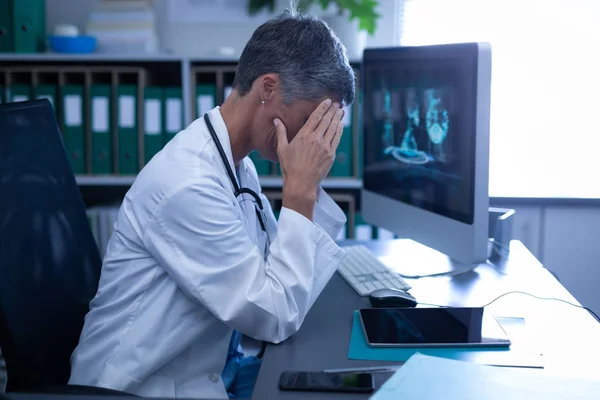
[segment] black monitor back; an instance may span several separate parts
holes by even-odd
[[[89,225],[84,204],[69,163],[52,106],[46,99],[0,105],[0,347],[5,358],[8,376],[6,391],[17,391],[66,383],[70,374],[70,356],[77,344],[90,301],[96,293],[101,267],[101,259]]]

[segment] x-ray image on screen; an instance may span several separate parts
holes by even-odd
[[[370,102],[372,112],[365,116],[365,175],[376,174],[377,179],[367,179],[370,190],[395,199],[457,219],[468,221],[470,214],[470,187],[472,183],[471,168],[468,164],[473,143],[465,139],[468,135],[461,131],[465,125],[465,112],[461,107],[461,82],[454,74],[452,68],[430,65],[425,68],[414,65],[403,68],[390,68],[383,65],[373,66],[366,70],[365,79],[369,80],[369,90],[365,92],[365,101]]]

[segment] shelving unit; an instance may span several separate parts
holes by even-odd
[[[48,53],[44,54],[0,54],[0,100],[12,102],[12,90],[17,82],[23,87],[30,85],[28,91],[31,98],[38,97],[37,87],[49,88],[55,98],[52,102],[57,112],[57,120],[65,138],[65,145],[69,151],[70,142],[69,129],[66,123],[66,106],[63,98],[66,85],[78,85],[82,88],[83,125],[82,132],[84,167],[74,168],[75,176],[87,206],[92,207],[102,203],[120,201],[147,160],[150,140],[158,140],[148,134],[148,120],[145,106],[152,89],[177,91],[180,95],[181,109],[181,127],[187,126],[210,106],[222,104],[226,95],[227,88],[232,86],[238,60],[228,57],[192,58],[166,54],[156,55],[129,55],[107,54],[74,55]],[[349,164],[324,180],[323,185],[348,215],[347,235],[353,238],[355,215],[360,205],[359,190],[362,184],[358,149],[362,143],[360,136],[359,90],[351,111],[351,125],[346,132],[350,154],[337,154],[340,160]],[[93,132],[94,116],[91,112],[92,88],[96,84],[103,84],[110,88],[110,117],[108,137],[104,145],[109,146],[110,156],[106,169],[96,168],[98,152],[94,149],[96,137]],[[119,89],[121,85],[135,86],[135,126],[137,148],[133,156],[137,159],[135,171],[124,171],[122,164],[130,158],[123,158],[122,137],[119,122]],[[277,200],[281,194],[282,179],[276,165],[260,159],[253,153],[252,157],[259,172],[262,188],[275,200],[274,207],[281,207]],[[169,140],[166,136],[167,105],[163,106],[163,145]],[[213,98],[212,105],[199,97],[208,89]],[[358,75],[359,61],[353,61],[353,65]]]

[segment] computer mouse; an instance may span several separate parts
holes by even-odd
[[[370,293],[369,298],[372,308],[387,308],[410,307],[414,307],[418,304],[416,298],[407,292],[397,289],[388,288],[384,289],[377,289]]]

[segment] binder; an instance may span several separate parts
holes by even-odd
[[[224,89],[224,94],[223,101],[224,101],[228,98],[232,91],[232,86],[226,86]]]
[[[352,142],[353,138],[352,131],[352,107],[348,107],[345,112],[342,122],[344,123],[344,127],[342,136],[336,152],[336,157],[331,169],[330,175],[336,177],[352,177]]]
[[[357,159],[356,174],[359,179],[362,179],[363,175],[363,158],[364,144],[363,121],[363,94],[362,89],[359,88],[358,93],[357,120],[356,118],[357,132],[357,145],[358,147],[356,151],[357,153]]]
[[[254,165],[259,176],[266,176],[270,175],[270,171],[271,163],[267,160],[263,158],[260,155],[257,151],[253,151],[249,156],[253,162]]]
[[[160,151],[163,145],[163,126],[162,122],[163,118],[163,108],[164,90],[159,87],[146,87],[144,91],[144,160],[146,164]]]
[[[84,174],[86,171],[86,161],[85,128],[83,99],[84,95],[84,88],[80,85],[73,85],[69,84],[61,87],[62,128],[65,147],[67,152],[72,170],[74,174]]]
[[[173,87],[165,89],[165,105],[164,142],[165,144],[171,140],[175,135],[183,129],[183,108],[182,89],[180,88]]]
[[[29,85],[19,84],[11,85],[7,93],[9,97],[8,102],[21,102],[30,100],[31,96],[31,88]]]
[[[196,88],[196,104],[197,118],[201,118],[207,112],[215,108],[216,104],[216,86],[213,84],[199,84]]]
[[[55,103],[56,101],[56,94],[57,90],[56,86],[52,85],[42,84],[44,85],[39,85],[35,87],[34,92],[34,97],[37,99],[46,99],[50,102],[54,109],[56,109]]]
[[[45,0],[9,0],[8,3],[9,8],[4,8],[4,10],[12,10],[12,13],[8,13],[10,19],[12,16],[12,51],[19,53],[26,53],[43,52],[46,48],[46,23]]]
[[[13,24],[12,12],[10,12],[13,0],[0,0],[0,32],[3,32],[0,36],[0,53],[8,53],[14,51]]]
[[[358,211],[355,215],[355,240],[372,240],[376,235],[376,228],[366,223]]]
[[[91,134],[92,168],[92,174],[110,174],[112,171],[112,144],[111,121],[111,86],[104,84],[92,84],[90,90],[90,98]]]
[[[132,175],[138,173],[138,129],[137,125],[138,117],[138,87],[135,85],[119,85],[117,88],[117,129],[118,151],[118,173],[122,175]]]

